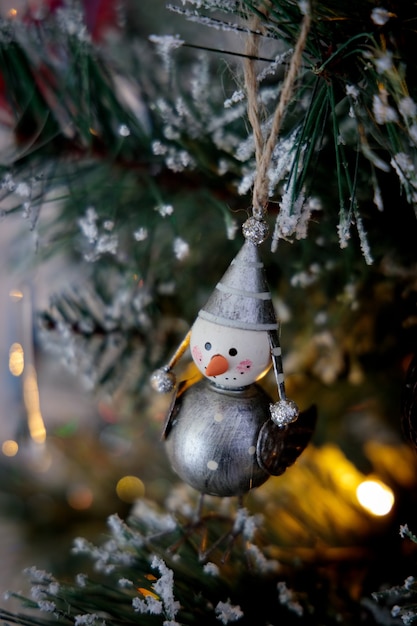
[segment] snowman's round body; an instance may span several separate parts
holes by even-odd
[[[257,443],[260,430],[269,417],[269,406],[271,399],[258,385],[252,384],[242,389],[224,389],[216,387],[205,378],[188,389],[177,401],[173,409],[165,442],[168,457],[174,470],[183,480],[201,493],[223,497],[242,495],[252,489],[261,485],[271,476],[259,466],[257,459]]]

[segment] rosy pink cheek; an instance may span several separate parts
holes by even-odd
[[[241,361],[237,366],[237,370],[240,371],[247,371],[251,368],[252,364],[252,361],[248,359],[247,360]]]
[[[192,349],[192,355],[194,360],[197,361],[201,362],[202,360],[202,355],[201,351],[198,346],[194,346]]]

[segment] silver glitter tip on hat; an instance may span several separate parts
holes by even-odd
[[[243,223],[242,230],[245,239],[251,242],[256,245],[260,245],[262,243],[268,238],[269,232],[269,227],[266,221],[257,218],[252,216],[250,217]]]

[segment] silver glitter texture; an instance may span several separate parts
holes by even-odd
[[[269,226],[264,220],[258,219],[252,216],[246,220],[243,224],[242,229],[243,234],[246,239],[257,245],[261,244],[267,239],[269,232]]]
[[[280,400],[276,403],[270,404],[270,411],[272,420],[278,427],[283,428],[289,424],[297,420],[299,414],[299,410],[295,402],[291,400],[286,399],[284,400]]]
[[[153,389],[159,393],[167,393],[171,392],[174,388],[176,384],[176,377],[174,373],[165,368],[160,368],[153,373],[150,380],[151,385]]]

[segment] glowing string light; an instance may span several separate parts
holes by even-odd
[[[31,364],[27,367],[27,371],[23,385],[23,396],[28,418],[28,426],[31,438],[37,443],[44,443],[46,438],[46,430],[40,408],[39,392],[35,368]]]
[[[68,503],[73,509],[80,510],[85,510],[91,507],[94,499],[93,492],[88,486],[84,485],[74,485],[69,488],[67,495],[67,499]]]
[[[22,375],[24,368],[24,351],[22,345],[19,343],[13,343],[9,350],[9,370],[12,375],[17,377]]]
[[[139,478],[135,476],[129,476],[129,475],[121,478],[118,482],[116,488],[116,492],[118,496],[122,501],[130,503],[134,502],[135,500],[144,496],[145,488],[143,481]]]
[[[2,447],[2,452],[5,456],[10,457],[12,457],[16,455],[19,447],[17,442],[13,440],[7,440],[3,442]]]
[[[392,490],[382,482],[375,479],[363,481],[356,489],[356,495],[361,506],[375,516],[385,516],[390,512],[394,504],[395,499]]]
[[[23,292],[19,289],[13,289],[9,291],[9,296],[13,302],[17,302],[21,300],[23,297]]]

